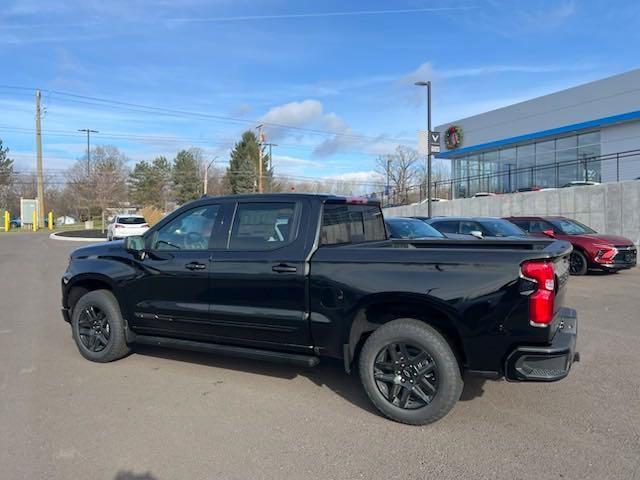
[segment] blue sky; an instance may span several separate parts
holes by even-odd
[[[404,0],[390,1],[352,1],[142,0],[4,1],[0,14],[0,113],[0,137],[10,149],[18,167],[26,171],[35,165],[33,86],[43,90],[44,167],[51,171],[67,168],[84,152],[85,138],[75,130],[88,127],[99,130],[92,143],[117,145],[133,162],[163,154],[171,159],[179,149],[198,145],[208,156],[219,155],[221,165],[241,131],[262,121],[296,128],[267,128],[268,140],[278,144],[273,153],[276,173],[312,178],[338,176],[369,181],[378,155],[394,148],[400,141],[416,147],[416,131],[425,126],[424,92],[413,86],[414,80],[431,79],[434,85],[433,116],[435,125],[638,67],[636,47],[640,44],[640,4],[633,2],[579,1]],[[99,102],[94,98],[179,111],[173,112]]]

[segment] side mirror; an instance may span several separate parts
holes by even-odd
[[[542,231],[543,234],[551,238],[555,238],[555,234],[553,230],[549,229],[547,229]]]
[[[479,239],[483,239],[484,237],[482,232],[474,230],[469,232],[470,235]]]
[[[128,236],[130,237],[125,237],[124,244],[125,249],[130,252],[139,253],[144,251],[145,247],[145,242],[143,236]]]

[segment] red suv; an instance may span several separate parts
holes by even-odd
[[[594,230],[581,223],[569,218],[557,216],[540,217],[536,216],[528,216],[524,217],[508,217],[507,219],[532,235],[539,236],[546,236],[571,242],[574,248],[570,261],[570,272],[574,275],[584,275],[590,267],[610,271],[614,271],[635,267],[637,260],[637,249],[631,240],[620,236],[599,234]]]

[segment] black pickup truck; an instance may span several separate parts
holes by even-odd
[[[387,417],[408,424],[428,424],[446,415],[461,397],[464,373],[517,381],[554,381],[566,377],[576,354],[577,318],[574,310],[563,308],[571,247],[567,242],[542,239],[504,240],[388,240],[380,204],[361,199],[324,195],[268,194],[225,197],[205,197],[185,205],[140,236],[74,250],[62,279],[62,311],[81,354],[91,361],[108,362],[125,356],[133,344],[148,344],[284,362],[312,368],[324,356],[343,360],[347,373],[357,366],[364,389],[375,406]]]

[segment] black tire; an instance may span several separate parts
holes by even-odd
[[[125,323],[122,317],[118,303],[112,292],[105,290],[95,290],[87,293],[78,300],[73,309],[71,321],[73,338],[80,352],[86,359],[96,362],[105,363],[119,359],[127,355],[130,351],[126,341],[125,332]]]
[[[586,256],[580,251],[574,249],[570,257],[570,274],[578,276],[586,274],[588,269],[588,262]]]
[[[460,369],[456,356],[445,338],[436,330],[423,322],[415,319],[404,318],[394,320],[385,324],[373,332],[366,341],[362,349],[359,360],[359,372],[365,391],[376,408],[387,417],[398,422],[414,425],[425,425],[436,421],[445,416],[454,406],[462,395],[463,383]],[[386,375],[377,367],[383,364],[387,367],[396,362],[391,362],[391,351],[403,352],[402,344],[406,354],[408,349],[418,353],[414,357],[426,356],[425,364],[418,369],[413,365],[409,366],[411,359],[411,351],[407,356],[409,363],[400,366],[395,373],[391,371],[387,376],[393,376],[394,380],[387,384],[380,377]],[[414,395],[417,384],[426,380],[426,386],[434,389],[432,395],[423,400],[422,395],[428,390],[422,386],[420,396]],[[431,369],[427,375],[418,373],[429,364]],[[405,405],[401,406],[405,395],[408,395]],[[401,383],[401,379],[405,379],[413,384]],[[387,360],[381,361],[382,356],[388,355]],[[415,372],[407,371],[415,367]]]

